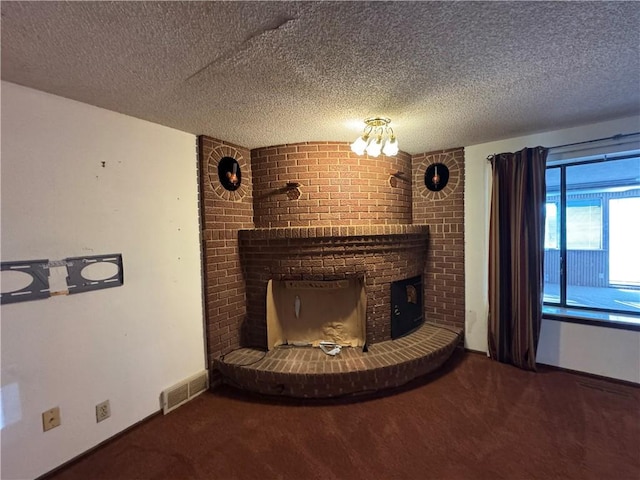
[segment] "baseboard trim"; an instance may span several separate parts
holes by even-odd
[[[486,357],[488,357],[488,353],[484,351],[477,350],[471,349],[467,347],[464,347],[465,352],[471,353],[474,354],[480,354]]]
[[[537,363],[537,366],[545,369],[556,370],[577,375],[583,377],[617,384],[636,388],[640,388],[640,383],[635,382],[596,374],[566,368],[547,364]]]
[[[580,371],[557,366],[540,363],[536,363],[537,367],[565,372],[588,378],[599,380],[632,387],[639,388],[640,384],[635,382],[601,375],[594,374],[587,372]],[[473,350],[465,347],[465,352],[485,356],[489,359],[488,353],[483,351]]]

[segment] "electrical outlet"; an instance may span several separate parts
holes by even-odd
[[[110,411],[110,405],[109,400],[105,400],[104,402],[99,403],[96,407],[96,422],[98,423],[110,417],[111,412]]]
[[[60,411],[59,407],[55,407],[42,413],[43,431],[47,431],[53,428],[58,427],[61,423]]]

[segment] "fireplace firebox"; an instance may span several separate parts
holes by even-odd
[[[351,347],[363,346],[365,341],[366,304],[365,281],[363,277],[331,281],[291,280],[286,281],[270,280],[267,286],[267,348],[271,350],[282,345],[318,346],[323,341]]]

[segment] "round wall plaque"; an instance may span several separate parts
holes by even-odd
[[[458,186],[462,184],[463,180],[463,174],[461,170],[463,167],[464,158],[462,150],[456,150],[430,154],[426,155],[417,162],[414,176],[414,184],[416,187],[418,195],[426,199],[434,201],[442,200],[458,189]]]

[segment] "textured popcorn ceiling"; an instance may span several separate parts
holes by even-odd
[[[443,148],[470,145],[526,133],[555,129],[635,114],[640,111],[640,2],[115,2],[6,2],[2,2],[2,79],[197,134],[205,134],[250,148],[303,141],[352,141],[362,130],[363,118],[374,115],[390,116],[402,150],[412,154]]]

